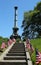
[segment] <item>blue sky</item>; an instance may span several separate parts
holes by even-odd
[[[17,6],[18,6],[18,18],[17,16],[18,20],[17,23],[17,27],[19,27],[19,29],[18,34],[21,35],[22,33],[21,24],[22,26],[22,21],[24,16],[24,12],[31,10],[33,10],[37,3],[41,1],[41,0],[0,0],[0,36],[4,37],[8,37],[8,39],[13,32],[12,27],[13,29],[14,23],[14,7]]]

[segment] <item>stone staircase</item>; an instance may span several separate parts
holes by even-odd
[[[10,50],[8,50],[2,54],[2,55],[0,59],[0,65],[28,65],[28,63],[27,59],[28,61],[27,57],[30,58],[27,56],[27,52],[25,51],[25,47],[24,43],[14,43],[16,44],[12,44],[10,48],[8,49]],[[31,64],[30,63],[30,65],[31,65]]]

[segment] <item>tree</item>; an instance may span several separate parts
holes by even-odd
[[[35,8],[33,9],[35,10],[39,10],[41,13],[41,2],[38,2]]]
[[[23,38],[30,37],[28,38],[33,38],[41,36],[41,1],[40,3],[36,4],[38,5],[34,8],[35,9],[28,12],[25,12],[24,15],[24,19],[22,23],[23,33],[22,34]]]

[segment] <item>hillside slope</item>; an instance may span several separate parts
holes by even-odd
[[[32,46],[33,44],[34,49],[37,48],[41,53],[41,38],[37,38],[39,39],[32,39],[31,42]],[[31,56],[31,58],[34,63],[34,65],[35,65],[36,57],[35,51],[34,51]],[[41,65],[41,63],[39,64],[40,65]]]

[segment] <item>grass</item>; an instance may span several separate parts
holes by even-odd
[[[7,45],[8,38],[6,38],[0,37],[0,48],[3,40],[4,40],[4,41]]]
[[[41,38],[37,38],[39,39],[32,39],[31,42],[32,46],[33,44],[34,49],[37,48],[41,53]],[[34,63],[34,65],[37,65],[35,64],[36,58],[35,51],[34,51],[31,56],[31,58]],[[41,63],[39,64],[40,65],[41,65]]]
[[[0,50],[1,48],[2,43],[3,39],[6,44],[7,45],[8,38],[4,38],[0,36]],[[4,52],[5,50],[6,49],[1,50]],[[3,52],[0,52],[0,56],[2,53]]]

